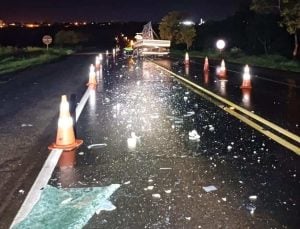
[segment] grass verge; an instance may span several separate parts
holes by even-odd
[[[223,58],[229,62],[234,63],[243,64],[243,65],[247,64],[253,66],[268,68],[295,72],[300,72],[300,61],[288,59],[288,58],[278,55],[269,55],[253,56],[249,56],[244,54],[240,52],[230,52],[228,53],[222,53]],[[219,52],[211,51],[202,51],[204,52],[196,51],[190,51],[189,54],[192,57],[198,57],[203,58],[206,56],[213,59],[220,59],[220,54]],[[180,50],[171,50],[171,54],[178,56],[179,55],[183,56],[185,52]]]
[[[67,49],[62,49],[50,48],[48,51],[42,48],[32,47],[22,48],[22,49],[14,47],[0,47],[0,75],[17,71],[25,69],[29,67],[41,64],[50,62],[59,58],[63,56],[68,55],[72,53],[72,51]]]

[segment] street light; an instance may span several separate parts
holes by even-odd
[[[220,39],[216,42],[216,46],[218,50],[219,48],[220,53],[220,57],[221,56],[223,48],[224,49],[226,45],[226,44],[224,40]]]

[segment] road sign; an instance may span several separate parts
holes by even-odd
[[[44,35],[46,36],[43,36],[42,40],[44,44],[48,45],[52,43],[52,37],[48,35]]]
[[[44,35],[46,36],[43,36],[42,41],[47,47],[47,51],[48,49],[48,45],[52,43],[52,37],[49,35]]]

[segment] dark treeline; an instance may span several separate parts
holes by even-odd
[[[126,23],[107,23],[91,24],[83,26],[67,26],[60,24],[55,24],[49,27],[45,26],[37,28],[15,27],[7,27],[0,30],[0,45],[5,46],[15,46],[19,47],[34,46],[43,46],[42,39],[43,35],[51,35],[54,39],[56,34],[60,31],[73,31],[84,36],[84,39],[77,45],[86,47],[90,46],[99,48],[103,49],[113,47],[115,44],[115,37],[122,33],[129,37],[131,39],[133,39],[136,33],[142,31],[143,26],[146,22],[130,22]]]
[[[293,49],[293,37],[287,33],[286,29],[279,26],[278,22],[279,16],[274,14],[258,14],[250,10],[248,4],[247,7],[242,7],[233,15],[221,21],[208,21],[204,24],[200,26],[196,26],[197,35],[192,45],[192,49],[199,50],[216,50],[215,46],[216,40],[222,38],[227,42],[226,51],[234,52],[238,53],[241,52],[248,55],[277,54],[290,57]],[[28,46],[43,46],[41,39],[46,34],[50,35],[54,38],[59,31],[66,30],[77,32],[85,37],[78,45],[83,46],[90,46],[103,49],[115,46],[115,37],[122,33],[132,40],[136,33],[142,31],[143,27],[147,22],[131,22],[121,23],[105,23],[91,24],[84,26],[71,26],[66,28],[64,25],[58,24],[47,27],[41,27],[32,29],[23,27],[9,27],[0,29],[0,45],[5,46],[9,45],[21,47]],[[158,27],[158,23],[153,23],[154,30],[159,34]],[[175,45],[175,48],[179,48],[185,49],[185,45]]]
[[[201,26],[197,27],[197,37],[194,43],[194,49],[202,50],[215,49],[216,40],[221,38],[227,41],[227,50],[237,51],[241,50],[246,54],[252,55],[269,54],[278,54],[291,57],[291,53],[293,49],[293,37],[287,33],[285,28],[280,27],[278,23],[278,16],[271,14],[257,14],[249,10],[245,9],[237,12],[232,16],[220,21],[209,21]]]

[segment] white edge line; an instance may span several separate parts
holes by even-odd
[[[45,162],[42,168],[30,190],[27,195],[21,207],[18,211],[10,227],[10,229],[11,229],[25,219],[27,216],[31,211],[34,205],[39,201],[42,191],[48,183],[60,157],[63,151],[62,149],[55,149],[50,152],[50,153]],[[90,94],[90,90],[88,89],[87,89],[76,108],[76,123],[88,99]]]
[[[76,120],[75,120],[77,123],[79,116],[80,118],[80,115],[89,97],[90,93],[90,89],[88,88],[85,92],[85,93],[82,97],[79,103],[76,107],[76,112],[75,110],[76,116]]]

